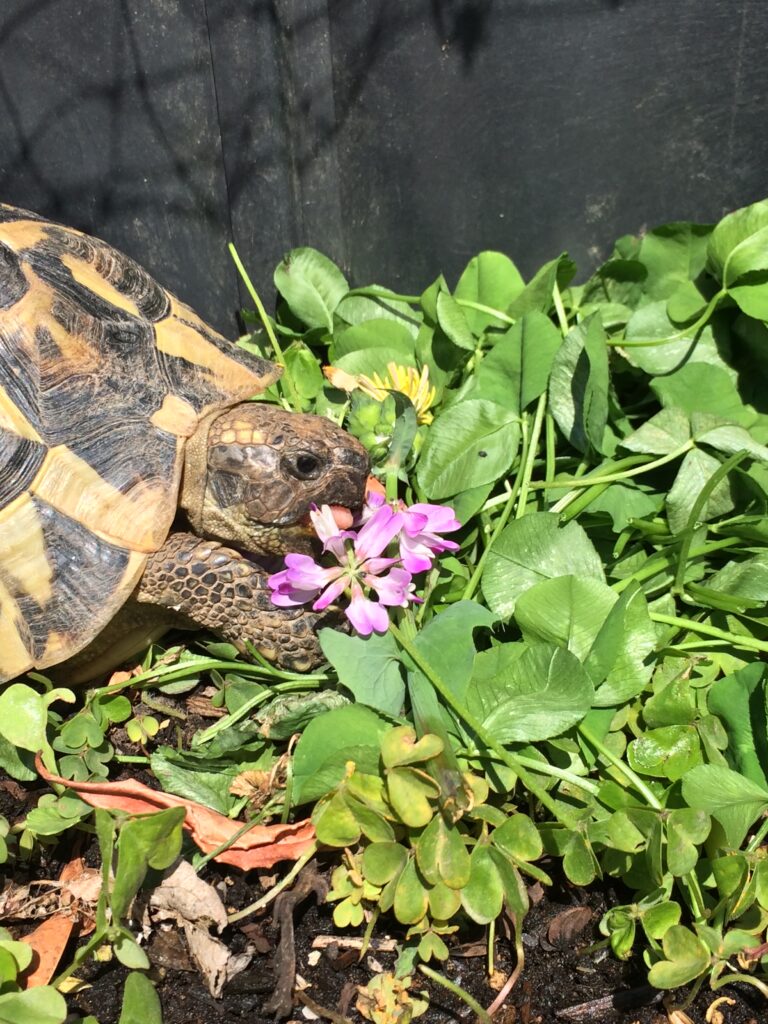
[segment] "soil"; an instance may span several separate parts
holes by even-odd
[[[523,925],[524,968],[507,999],[494,1016],[495,1024],[562,1024],[569,1021],[614,1024],[688,1024],[686,1017],[669,1017],[660,993],[646,985],[644,967],[639,958],[622,963],[601,945],[596,925],[614,893],[582,890],[566,887],[532,891],[536,901]],[[222,936],[233,951],[257,947],[250,967],[228,984],[221,999],[211,997],[189,958],[180,932],[156,934],[148,945],[153,977],[161,1000],[164,1024],[274,1024],[275,1015],[265,1012],[280,974],[277,953],[280,928],[272,913],[258,919],[248,918]],[[328,905],[318,906],[312,895],[294,909],[296,970],[291,979],[320,1017],[341,1024],[358,1024],[364,1020],[354,1007],[358,987],[366,984],[374,974],[393,969],[395,954],[377,948],[392,937],[380,926],[374,934],[374,948],[359,963],[359,952],[344,945],[353,933],[335,929]],[[489,983],[484,928],[473,932],[464,931],[445,965],[431,964],[487,1008],[515,965],[514,947],[506,936],[496,938],[494,986]],[[67,998],[71,1012],[95,1015],[101,1024],[118,1024],[126,970],[115,962],[88,962],[76,974],[88,987]],[[740,984],[715,993],[705,988],[685,1011],[692,1024],[706,1024],[709,1005],[725,994],[733,1003],[719,1003],[723,1024],[756,1024],[766,1020],[766,1005],[755,989]],[[462,1001],[432,982],[418,976],[412,988],[429,992],[429,1010],[418,1019],[425,1024],[474,1023],[476,1016]],[[227,909],[238,909],[253,902],[262,890],[258,882],[211,864],[203,877],[226,894]],[[296,1024],[315,1019],[303,1006],[299,995],[284,1020]],[[687,993],[678,992],[667,998],[670,1009],[683,1003]],[[320,936],[339,940],[319,951],[312,946]],[[317,865],[320,874],[328,873],[331,861]]]
[[[165,1024],[273,1024],[277,1018],[269,1008],[281,983],[287,1003],[281,1020],[297,1024],[319,1018],[341,1024],[362,1024],[363,1018],[355,1008],[358,986],[365,986],[375,974],[393,969],[396,953],[379,948],[403,937],[378,923],[370,950],[360,962],[359,951],[346,944],[359,932],[334,928],[329,905],[319,904],[312,889],[325,880],[338,859],[321,856],[304,870],[315,872],[299,902],[284,898],[259,917],[251,916],[228,928],[221,937],[232,952],[255,951],[249,967],[226,984],[222,998],[212,998],[188,953],[183,934],[177,930],[154,932],[147,947]],[[661,993],[646,985],[646,970],[640,956],[621,963],[604,946],[597,925],[608,906],[629,902],[628,896],[606,888],[577,889],[562,879],[549,889],[531,888],[532,907],[523,924],[524,967],[509,995],[494,1016],[494,1024],[562,1024],[566,1022],[609,1024],[753,1024],[768,1020],[767,1004],[752,986],[734,985],[716,993],[704,988],[685,1010],[687,1017],[671,1015],[671,1009],[685,1003],[687,992]],[[482,1007],[489,1007],[517,963],[509,924],[497,928],[492,979],[488,975],[486,930],[474,926],[463,928],[460,941],[449,936],[450,959],[443,965],[432,962],[431,967],[470,994]],[[118,1024],[126,971],[117,961],[88,961],[76,972],[87,987],[67,997],[70,1013],[93,1014],[101,1024]],[[280,875],[268,879],[210,863],[201,874],[222,896],[229,912],[250,906]],[[429,993],[429,1009],[418,1020],[424,1024],[474,1024],[476,1016],[460,999],[432,981],[417,974],[411,991]],[[4,881],[24,884],[35,878],[56,878],[72,849],[45,848],[38,862],[14,867]],[[11,823],[23,817],[45,789],[26,788],[0,775],[0,811]],[[281,919],[291,915],[295,937],[288,957],[280,956]],[[17,937],[39,922],[1,921]],[[98,865],[98,851],[94,840],[81,854],[89,864]],[[130,765],[122,772],[152,785],[153,778]],[[724,995],[733,1002],[717,1004],[722,1017],[706,1016],[709,1006]],[[111,737],[126,754],[132,747],[117,730]],[[208,723],[190,716],[184,727],[190,731]],[[557,863],[543,865],[557,879]],[[406,1024],[390,1018],[385,1024]]]

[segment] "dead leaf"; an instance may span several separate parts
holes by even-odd
[[[54,975],[75,926],[75,922],[69,914],[59,913],[42,922],[34,931],[19,940],[28,944],[34,949],[31,965],[21,977],[23,987],[27,989],[46,985]]]
[[[221,898],[213,887],[202,879],[187,861],[181,860],[152,892],[149,899],[149,908],[152,918],[162,920],[170,917],[180,923],[192,923],[203,926],[215,926],[220,933],[227,926],[227,913]]]
[[[253,955],[249,952],[234,955],[223,942],[211,935],[204,929],[193,924],[187,924],[183,927],[190,952],[202,976],[211,995],[215,998],[220,997],[227,982],[247,968],[251,961]]]
[[[708,1024],[724,1024],[725,1020],[724,1014],[719,1007],[724,1005],[727,1006],[735,1006],[737,1002],[733,999],[725,996],[722,996],[714,1000],[709,1006],[705,1014],[705,1019]]]
[[[243,825],[207,807],[186,799],[152,789],[133,779],[116,782],[76,782],[48,773],[38,755],[35,768],[46,781],[74,790],[85,801],[95,807],[140,814],[181,806],[187,811],[183,826],[201,850],[209,853],[227,843]],[[233,841],[229,848],[215,856],[214,860],[246,870],[259,867],[270,867],[280,860],[296,860],[310,849],[315,839],[313,826],[308,819],[293,824],[257,825]]]
[[[561,947],[573,945],[578,936],[584,931],[593,919],[593,913],[589,907],[570,907],[559,913],[550,921],[547,931],[548,941],[553,945]]]
[[[208,933],[211,925],[220,932],[227,926],[227,915],[225,907],[214,887],[203,881],[188,862],[180,860],[150,894],[145,905],[144,924],[146,934],[155,923],[171,921],[183,930],[189,952],[211,995],[216,998],[220,997],[227,982],[251,963],[253,950],[235,956],[220,940]]]

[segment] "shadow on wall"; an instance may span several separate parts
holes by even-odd
[[[527,274],[566,248],[586,273],[618,235],[673,218],[715,220],[725,209],[757,199],[767,188],[768,136],[763,130],[765,40],[768,36],[768,7],[751,0],[678,0],[671,15],[665,0],[286,0],[124,0],[76,4],[69,0],[4,0],[0,9],[0,197],[104,237],[145,264],[150,271],[229,336],[237,330],[235,311],[244,299],[225,246],[232,238],[267,302],[272,294],[272,270],[287,248],[304,243],[323,249],[359,284],[373,280],[414,291],[443,270],[452,282],[470,256],[486,247],[508,251]]]

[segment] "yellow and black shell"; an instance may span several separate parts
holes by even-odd
[[[193,434],[202,416],[260,392],[278,377],[278,368],[239,349],[205,324],[193,311],[158,285],[140,266],[105,243],[23,211],[0,204],[0,680],[59,663],[83,648],[101,631],[131,594],[150,555],[164,543],[176,514],[185,440]]]

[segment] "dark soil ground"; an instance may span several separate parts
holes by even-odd
[[[282,1020],[299,1024],[315,1019],[307,1008],[308,1001],[320,1018],[339,1024],[362,1024],[363,1018],[355,1008],[358,986],[364,986],[375,974],[393,969],[395,953],[379,948],[399,935],[387,933],[385,920],[376,929],[371,950],[359,961],[359,951],[343,944],[353,935],[334,928],[329,905],[318,905],[314,893],[281,913],[292,918],[296,929],[288,958],[279,956],[281,906],[275,902],[263,916],[246,918],[221,936],[233,953],[256,948],[251,965],[228,984],[221,999],[211,997],[188,953],[183,934],[176,930],[154,933],[148,945],[153,977],[162,1003],[164,1024],[273,1024],[276,1018],[268,1008],[281,981],[287,1002]],[[681,1017],[670,1016],[660,993],[646,986],[646,970],[640,957],[621,963],[602,945],[597,924],[608,906],[629,901],[610,889],[579,890],[563,882],[547,890],[531,889],[532,908],[523,925],[524,970],[493,1020],[498,1024],[561,1024],[565,1022],[595,1022],[599,1024],[761,1024],[768,1021],[768,1006],[756,990],[748,986],[731,986],[716,993],[703,989]],[[494,977],[489,980],[485,930],[473,926],[452,943],[448,963],[430,965],[472,995],[482,1007],[489,1007],[517,963],[508,929],[499,927],[495,946]],[[100,1024],[118,1024],[126,970],[114,961],[83,964],[76,974],[88,987],[67,997],[71,1012],[96,1016]],[[222,894],[228,911],[247,907],[262,895],[265,880],[211,863],[202,876]],[[429,1010],[417,1020],[427,1024],[474,1023],[476,1015],[454,995],[419,974],[411,989],[429,992]],[[20,869],[6,868],[4,883],[24,884],[34,878],[54,878],[73,852],[61,846],[43,852],[43,860]],[[13,822],[22,818],[40,795],[0,776],[0,812]],[[4,919],[0,923],[18,936],[31,929],[32,924]],[[337,860],[328,855],[315,866],[320,879],[325,879]],[[713,1002],[725,994],[733,1003],[718,1003],[721,1018],[705,1015]],[[99,862],[94,842],[79,853],[95,866]],[[670,1009],[685,1003],[686,992],[665,995]],[[126,767],[123,771],[151,784],[152,778]],[[556,877],[556,863],[544,865]],[[200,726],[192,719],[187,728]],[[318,938],[326,944],[315,949]]]
[[[544,893],[534,892],[536,901],[524,923],[525,967],[515,986],[493,1019],[500,1024],[560,1024],[564,1022],[595,1022],[605,1024],[666,1024],[671,1021],[660,994],[646,985],[644,968],[640,958],[621,964],[604,948],[593,948],[601,940],[596,926],[607,905],[607,892],[556,888]],[[152,938],[148,950],[163,1009],[163,1024],[238,1024],[273,1024],[275,1016],[264,1011],[281,973],[277,953],[280,927],[270,913],[256,921],[246,920],[223,935],[232,950],[242,950],[250,940],[258,949],[250,967],[230,983],[221,999],[212,999],[187,955],[183,936],[176,932]],[[365,985],[375,973],[392,969],[395,954],[374,949],[359,962],[359,951],[343,947],[350,934],[335,929],[328,905],[317,906],[312,895],[294,909],[296,969],[287,980],[297,983],[322,1019],[355,1024],[364,1020],[354,1008],[358,985]],[[484,930],[476,928],[474,934],[464,934],[441,971],[487,1008],[515,965],[514,948],[507,938],[496,939],[495,988],[488,981]],[[70,1010],[94,1014],[101,1024],[118,1024],[126,970],[114,962],[85,964],[76,974],[90,986],[69,998]],[[768,1019],[768,1007],[756,991],[745,985],[714,993],[705,988],[685,1011],[693,1024],[705,1024],[707,1009],[722,994],[735,1001],[731,1004],[719,1003],[722,1024],[761,1024]],[[476,1021],[473,1011],[446,990],[420,977],[413,988],[429,991],[430,1008],[419,1020],[426,1024]],[[260,886],[215,865],[208,869],[207,880],[221,889],[226,882],[228,909],[247,905],[259,896]],[[297,999],[284,1019],[299,1024],[314,1019]],[[567,925],[556,934],[567,910],[584,928],[569,936]],[[338,938],[339,945],[328,945],[320,952],[312,947],[319,936]],[[374,948],[390,937],[382,926],[374,934]],[[675,993],[669,1008],[683,1004],[686,992]],[[688,1024],[687,1018],[671,1018],[677,1024]],[[317,866],[322,876],[331,862]]]

